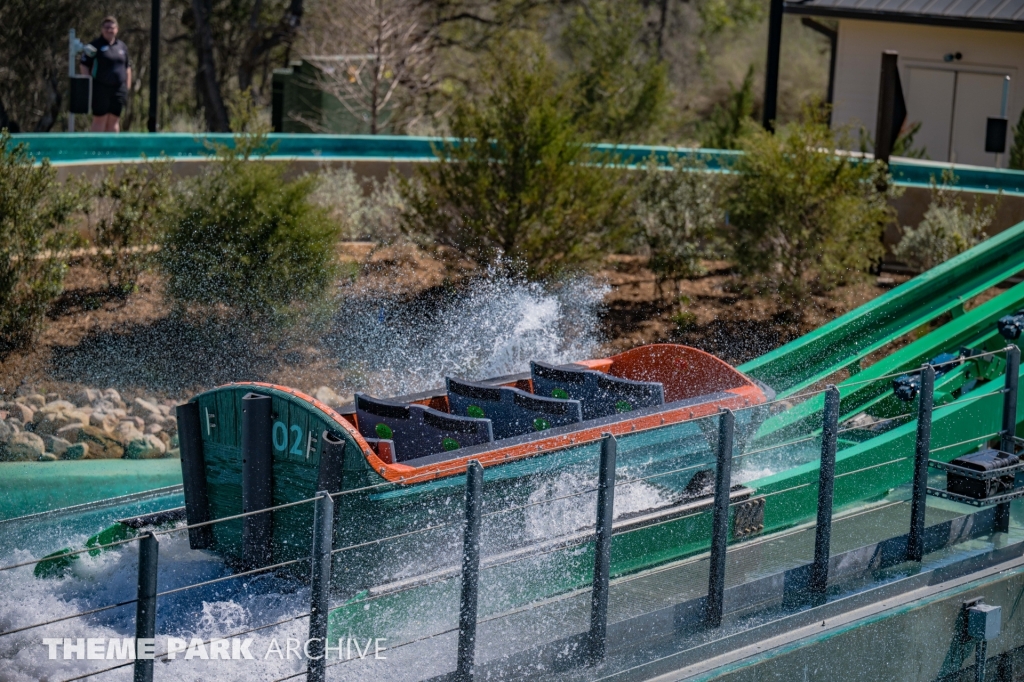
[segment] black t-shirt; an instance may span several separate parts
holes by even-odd
[[[108,44],[102,36],[89,43],[98,50],[94,58],[87,57],[84,51],[81,58],[81,63],[87,66],[94,77],[95,82],[104,85],[118,87],[125,87],[127,80],[126,70],[132,66],[126,44],[120,40],[116,40],[113,44]]]

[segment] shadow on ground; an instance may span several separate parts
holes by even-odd
[[[99,331],[88,335],[74,346],[53,347],[48,368],[51,376],[60,380],[121,389],[141,387],[175,394],[235,381],[265,379],[282,361],[281,352],[274,346],[261,341],[253,331],[241,326],[212,323],[204,324],[166,317],[146,324],[126,325],[120,329]]]

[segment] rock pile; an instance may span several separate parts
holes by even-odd
[[[136,398],[127,404],[117,390],[111,388],[104,390],[84,389],[67,398],[54,394],[45,394],[20,388],[14,399],[0,402],[0,461],[42,461],[88,459],[147,459],[179,456],[176,419],[174,415],[175,401],[161,401],[155,398]]]

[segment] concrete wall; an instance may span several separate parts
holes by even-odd
[[[910,91],[914,87],[908,69],[927,68],[933,73],[953,69],[982,73],[1011,75],[1008,115],[1012,129],[1024,107],[1024,89],[1017,81],[1024,76],[1024,36],[1019,33],[843,19],[839,22],[833,120],[834,124],[851,125],[855,131],[862,125],[873,142],[877,108],[881,55],[884,50],[898,50],[900,74],[904,89],[908,94],[908,108],[912,106]],[[963,59],[945,63],[943,56],[960,52]],[[918,100],[928,94],[919,77]],[[1007,155],[1003,155],[999,167],[1006,167]],[[968,164],[980,162],[960,159]],[[987,159],[983,165],[995,165],[991,163]],[[933,156],[934,160],[947,161]]]

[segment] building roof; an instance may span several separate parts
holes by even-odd
[[[965,28],[978,28],[999,30],[1024,31],[1024,0],[786,0],[784,6],[787,13],[812,15],[841,18],[937,25]]]

